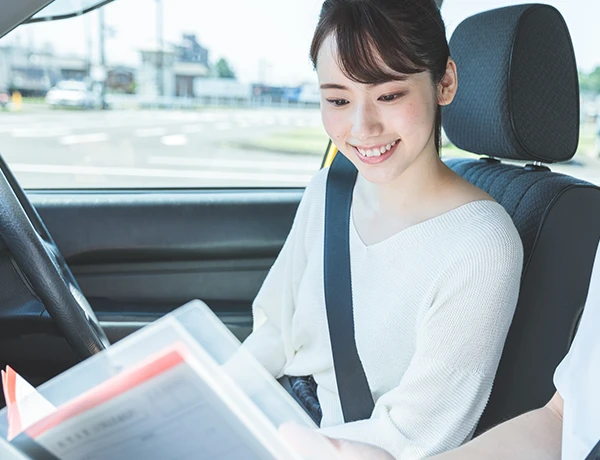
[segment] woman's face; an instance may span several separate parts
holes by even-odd
[[[324,40],[317,58],[317,71],[321,92],[321,112],[325,130],[338,148],[357,168],[363,177],[373,183],[383,184],[393,181],[425,155],[437,155],[435,143],[435,119],[437,107],[437,93],[432,83],[429,71],[405,76],[399,75],[399,79],[381,84],[371,85],[357,83],[345,76],[337,64],[335,42],[331,35]]]

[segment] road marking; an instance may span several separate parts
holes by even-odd
[[[202,113],[197,115],[196,119],[200,121],[217,121],[215,120],[223,119],[226,115],[222,114],[212,113]]]
[[[163,145],[170,146],[183,146],[187,144],[188,142],[187,136],[178,134],[174,135],[165,136],[161,138],[161,142]]]
[[[214,129],[219,130],[228,130],[232,128],[232,124],[229,122],[222,122],[214,125]]]
[[[103,142],[108,140],[109,136],[105,133],[90,133],[92,134],[71,135],[62,137],[59,142],[64,145],[71,145],[85,143]]]
[[[63,127],[58,127],[54,128],[48,127],[43,128],[21,128],[13,129],[9,132],[13,137],[20,138],[32,138],[53,137],[57,137],[69,135],[72,131]]]
[[[203,179],[265,183],[269,182],[283,184],[307,184],[311,179],[313,175],[255,173],[245,172],[234,172],[187,170],[160,169],[142,168],[108,167],[65,165],[31,164],[11,164],[11,170],[20,173],[63,174],[102,176],[118,176],[164,178],[178,178]]]
[[[133,134],[137,137],[146,137],[163,136],[167,133],[167,129],[163,127],[156,127],[152,128],[142,128],[136,129]]]
[[[195,124],[193,125],[186,125],[182,126],[181,131],[183,133],[188,133],[186,134],[203,132],[204,130],[204,126],[199,124]]]
[[[321,159],[316,157],[314,162],[296,162],[249,160],[223,159],[158,156],[153,156],[148,159],[149,164],[155,165],[174,166],[186,166],[209,167],[233,169],[278,170],[298,170],[314,172],[319,171]]]

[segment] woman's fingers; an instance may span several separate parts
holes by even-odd
[[[283,438],[299,453],[306,459],[315,460],[334,460],[338,458],[335,447],[328,438],[320,434],[315,430],[290,422],[280,426],[279,431]]]
[[[287,423],[282,425],[279,429],[280,433],[289,444],[307,460],[394,460],[392,456],[384,450],[374,446],[362,443],[338,439],[332,439],[325,436],[312,429],[307,428],[293,423]]]

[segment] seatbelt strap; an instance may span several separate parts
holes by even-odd
[[[324,236],[324,290],[328,324],[336,379],[344,420],[346,422],[369,419],[373,411],[374,401],[356,347],[352,298],[350,253],[349,246],[349,231],[352,196],[358,169],[340,152],[335,158],[328,172],[326,188]]]
[[[600,441],[599,441],[594,448],[586,458],[586,460],[600,460]]]

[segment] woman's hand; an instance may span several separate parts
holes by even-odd
[[[374,446],[362,443],[338,439],[333,439],[322,435],[316,431],[293,423],[286,423],[281,426],[279,430],[284,439],[299,453],[307,460],[394,460],[392,456],[384,450]]]

